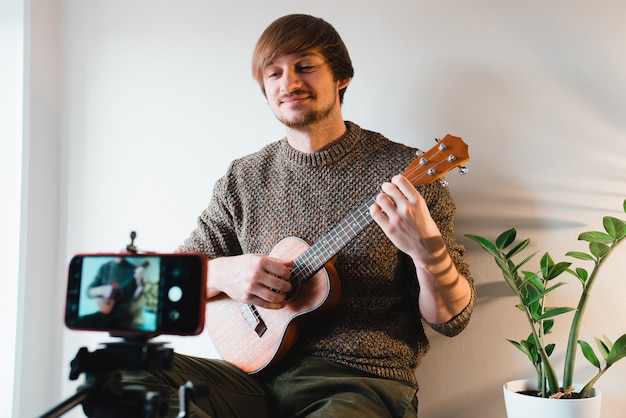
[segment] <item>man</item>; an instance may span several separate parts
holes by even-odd
[[[303,329],[299,339],[276,366],[250,376],[225,362],[176,355],[174,370],[155,373],[159,380],[175,387],[189,380],[197,384],[209,384],[209,399],[199,399],[191,408],[195,416],[284,417],[323,416],[352,417],[417,416],[417,385],[414,370],[429,347],[421,320],[450,337],[465,328],[472,310],[475,294],[462,248],[453,237],[454,204],[447,188],[441,182],[416,188],[400,174],[415,157],[416,150],[390,141],[342,118],[341,102],[353,75],[351,60],[343,42],[333,27],[323,20],[305,15],[288,15],[273,22],[260,37],[253,56],[252,69],[272,112],[286,128],[286,137],[232,163],[224,177],[216,183],[210,204],[198,219],[198,226],[178,250],[203,252],[209,257],[208,298],[226,298],[267,309],[283,309],[288,303],[294,259],[267,255],[281,238],[295,236],[314,243],[354,209],[376,196],[367,214],[374,221],[337,253],[335,265],[343,290],[337,306],[322,316],[311,320]],[[207,321],[223,321],[229,325],[230,318],[207,317]]]
[[[87,327],[102,329],[132,329],[135,322],[141,319],[141,313],[132,308],[134,303],[142,295],[144,287],[145,264],[138,267],[131,263],[124,257],[115,257],[110,261],[100,266],[93,280],[87,289],[87,295],[91,298],[97,298],[99,311],[79,318],[79,325]]]

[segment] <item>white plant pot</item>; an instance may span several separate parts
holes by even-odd
[[[506,383],[503,387],[505,404],[508,418],[600,418],[601,402],[601,393],[594,388],[591,392],[590,397],[583,399],[553,399],[529,396],[516,392],[527,390],[537,390],[537,380],[517,380]],[[575,391],[581,390],[583,385],[575,385]]]

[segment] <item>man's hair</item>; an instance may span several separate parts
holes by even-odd
[[[335,81],[343,81],[353,77],[354,71],[348,51],[341,38],[335,28],[323,19],[303,14],[292,14],[281,17],[270,24],[261,35],[255,48],[252,60],[252,73],[264,94],[263,73],[265,67],[276,57],[304,52],[313,50],[323,55],[330,67]],[[341,103],[347,87],[339,91]]]

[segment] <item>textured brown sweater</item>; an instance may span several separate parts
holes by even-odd
[[[272,143],[255,153],[233,161],[225,175],[215,185],[210,203],[198,219],[198,226],[179,249],[183,251],[200,251],[210,257],[229,256],[250,253],[267,253],[284,237],[295,236],[312,243],[325,234],[350,213],[377,194],[382,183],[402,172],[415,157],[416,149],[392,142],[377,133],[364,130],[355,124],[346,121],[348,131],[332,148],[315,154],[305,154],[292,149],[285,139]],[[341,299],[338,306],[327,314],[308,323],[293,350],[328,359],[383,377],[417,383],[413,372],[429,347],[418,306],[419,286],[411,259],[395,248],[377,225],[372,222],[339,252],[335,265],[342,283]],[[464,249],[453,237],[454,203],[447,188],[439,182],[419,187],[440,230],[449,252],[459,271],[472,283],[467,261],[463,258]],[[452,336],[462,331],[468,323],[475,299],[473,285],[471,303],[456,317],[444,324],[429,326],[445,335]]]

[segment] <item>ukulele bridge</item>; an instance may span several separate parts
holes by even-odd
[[[242,316],[244,319],[256,333],[260,337],[267,331],[267,327],[255,306],[248,304],[244,304],[242,303],[239,305]]]

